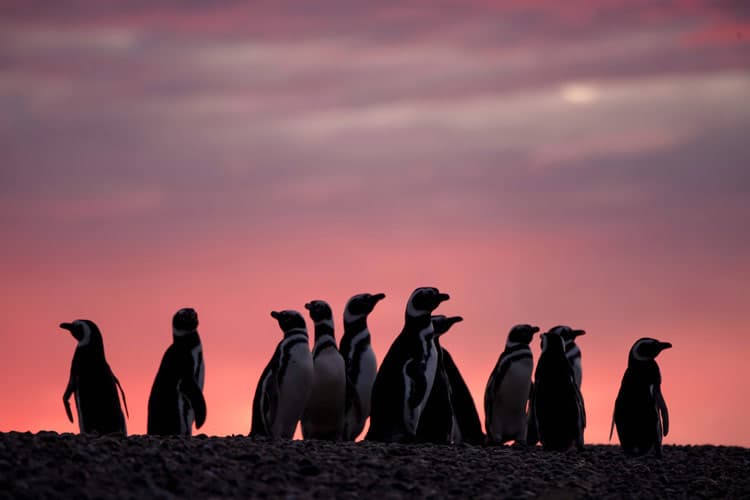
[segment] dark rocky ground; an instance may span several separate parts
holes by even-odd
[[[491,447],[377,444],[373,443],[332,443],[317,441],[274,441],[235,437],[154,438],[146,436],[84,436],[43,432],[39,433],[0,433],[0,498],[29,498],[64,497],[87,498],[116,497],[151,498],[186,497],[285,498],[382,497],[545,498],[750,498],[750,448],[699,446],[666,446],[661,460],[654,457],[632,458],[624,456],[617,446],[590,446],[583,452],[556,453],[533,449]]]

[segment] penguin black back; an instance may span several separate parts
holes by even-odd
[[[449,351],[441,345],[442,361],[449,383],[451,391],[451,401],[455,419],[454,438],[456,442],[464,442],[470,444],[479,445],[485,443],[485,436],[482,430],[481,421],[475,403],[467,385],[462,376]]]
[[[542,352],[535,373],[535,383],[533,397],[537,432],[544,448],[550,450],[566,450],[575,445],[580,450],[583,446],[583,431],[585,427],[585,414],[583,408],[582,397],[575,382],[573,371],[565,355],[564,342],[561,336],[549,333],[541,334],[542,344]]]
[[[126,433],[126,422],[119,402],[118,387],[127,412],[125,394],[105,358],[103,342],[100,330],[94,322],[89,320],[77,320],[72,323],[61,323],[60,328],[67,330],[78,342],[71,366],[70,376],[63,398],[66,413],[70,421],[74,422],[69,402],[70,395],[75,395],[80,433],[98,433],[102,434],[116,432]]]
[[[671,343],[661,342],[652,338],[641,338],[635,342],[629,353],[628,366],[623,377],[620,389],[616,400],[612,427],[616,426],[622,448],[627,454],[641,455],[653,450],[660,456],[662,437],[668,435],[669,425],[668,410],[661,391],[661,373],[655,359],[661,351],[672,347]]]
[[[434,340],[437,356],[437,370],[431,392],[421,416],[417,430],[417,441],[439,444],[449,444],[452,440],[454,428],[455,414],[452,402],[453,398],[450,384],[444,364],[444,354],[440,344],[440,337],[450,329],[453,324],[463,320],[459,315],[449,318],[444,315],[434,315],[431,320],[434,328]]]
[[[199,323],[197,314],[193,308],[182,308],[174,315],[172,320],[173,334],[173,341],[164,354],[153,384],[148,403],[148,415],[147,432],[151,435],[191,435],[193,420],[199,429],[206,420],[206,404],[202,391],[203,366],[202,345],[197,329]]]

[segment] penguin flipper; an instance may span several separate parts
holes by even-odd
[[[184,382],[181,386],[181,391],[188,400],[195,414],[195,421],[196,429],[199,429],[205,422],[207,410],[206,403],[202,392],[194,378],[191,377],[183,380]]]
[[[65,410],[68,418],[71,423],[74,423],[72,412],[69,400],[75,390],[75,385],[73,376],[71,375],[67,386],[63,396],[63,401]]]
[[[362,406],[358,391],[347,374],[346,381],[345,406],[345,413],[348,417],[345,421],[344,440],[354,440],[358,436],[352,435],[357,429],[349,429],[349,422],[360,422],[364,420],[362,417]]]
[[[412,436],[416,436],[420,415],[416,412],[425,401],[429,395],[426,393],[428,382],[420,364],[410,361],[404,366],[404,370],[406,377],[405,383],[407,386],[408,396],[404,410],[404,424],[406,429]]]
[[[278,381],[275,376],[271,373],[263,397],[263,415],[264,425],[266,432],[269,436],[272,435],[273,422],[275,422],[278,406],[279,399],[278,394],[279,390],[278,385]]]
[[[527,445],[534,446],[538,443],[539,439],[538,436],[536,416],[535,405],[534,400],[535,384],[532,382],[530,386],[527,417],[527,432],[526,441]]]
[[[575,381],[574,377],[570,379],[575,388],[576,395],[576,399],[581,413],[582,429],[586,429],[586,415],[585,406],[582,394]]]
[[[613,412],[610,430],[609,436],[609,440],[610,442],[612,438],[615,425],[615,410],[613,410]]]
[[[663,436],[667,436],[669,431],[669,418],[667,406],[663,396],[659,385],[656,385],[655,390],[655,395],[657,407],[662,421]]]
[[[121,395],[127,418],[129,418],[129,414],[126,400],[124,391],[119,381],[116,376],[112,373],[113,378],[119,390],[120,394]]]
[[[74,423],[74,421],[70,404],[69,400],[65,397],[63,400],[66,413],[68,418],[71,423]]]
[[[488,436],[492,436],[491,427],[491,423],[493,420],[493,401],[492,396],[494,393],[494,372],[491,374],[486,387],[484,397],[485,419],[485,431],[487,432]]]

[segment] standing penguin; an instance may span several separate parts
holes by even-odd
[[[191,436],[193,421],[198,429],[204,424],[206,417],[206,403],[202,392],[204,384],[205,374],[202,345],[197,329],[199,323],[196,311],[191,308],[183,308],[176,312],[172,321],[173,343],[167,349],[164,354],[153,384],[149,398],[147,431],[148,435],[174,435]]]
[[[669,425],[668,409],[661,391],[661,374],[655,359],[661,351],[672,347],[671,343],[661,342],[652,338],[641,338],[635,342],[629,353],[628,363],[615,404],[612,426],[610,433],[610,440],[615,424],[622,448],[628,455],[642,455],[653,449],[657,456],[661,455],[662,437],[668,435]]]
[[[546,450],[564,451],[575,445],[580,451],[584,445],[583,433],[586,424],[582,396],[576,383],[573,371],[565,354],[564,340],[560,335],[549,333],[541,334],[542,352],[535,373],[535,384],[533,394],[533,408],[536,427],[541,443]]]
[[[576,383],[580,389],[582,380],[581,352],[579,347],[576,343],[576,338],[586,334],[585,330],[577,329],[572,329],[570,326],[560,325],[550,329],[550,333],[559,335],[563,338],[565,345],[565,350],[566,356],[573,370]]]
[[[562,325],[558,325],[549,330],[549,333],[559,335],[563,338],[565,346],[565,353],[573,371],[575,380],[580,391],[582,380],[582,374],[581,351],[575,340],[578,337],[586,334],[585,330],[575,330],[568,326]],[[530,418],[528,427],[527,440],[528,444],[535,445],[539,440],[534,419]],[[533,406],[529,410],[530,417],[533,413]],[[533,398],[531,398],[531,406],[533,403]]]
[[[97,433],[101,434],[118,432],[127,434],[126,425],[118,395],[118,387],[127,413],[127,406],[124,392],[117,378],[112,371],[105,358],[102,336],[96,324],[89,320],[77,320],[72,323],[60,323],[60,328],[68,330],[78,342],[71,365],[70,377],[63,398],[65,410],[71,423],[74,421],[69,402],[71,395],[75,394],[79,428],[81,433]]]
[[[534,334],[540,331],[538,327],[525,324],[513,326],[508,335],[505,348],[501,354],[490,376],[486,387],[484,403],[485,409],[485,425],[489,443],[503,444],[511,440],[521,443],[526,443],[527,421],[527,403],[529,399],[533,366],[533,356],[529,346]]]
[[[424,408],[433,386],[438,363],[436,349],[433,341],[434,331],[431,319],[431,314],[441,302],[449,299],[449,295],[441,292],[435,287],[420,287],[411,294],[407,304],[404,327],[389,349],[378,372],[373,386],[370,425],[366,439],[375,441],[398,442],[413,442],[416,438],[417,428]]]
[[[274,438],[291,439],[306,407],[312,390],[313,374],[313,361],[309,346],[308,334],[303,316],[295,310],[284,310],[279,312],[273,311],[270,315],[277,320],[284,337],[279,343],[271,359],[265,368],[256,387],[253,405],[251,436],[265,436]]]
[[[304,305],[314,323],[315,333],[315,341],[312,354],[314,371],[313,378],[312,391],[301,422],[303,438],[338,440],[342,438],[344,419],[344,408],[346,392],[346,377],[344,360],[339,352],[335,341],[333,317],[329,304],[321,300],[314,300]]]
[[[417,430],[417,441],[439,444],[448,444],[452,442],[456,423],[451,386],[444,364],[444,352],[440,345],[440,336],[447,332],[454,323],[464,320],[461,316],[447,317],[443,315],[433,315],[432,320],[434,332],[434,341],[437,357],[437,368],[431,392],[421,416]]]
[[[377,364],[375,355],[372,349],[370,333],[367,323],[368,316],[373,310],[376,304],[386,296],[382,293],[374,294],[364,293],[353,296],[347,303],[344,312],[344,333],[340,343],[340,352],[345,360],[347,383],[343,439],[351,441],[357,438],[362,431],[366,421],[370,414],[372,389],[377,371]]]

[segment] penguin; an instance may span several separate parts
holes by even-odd
[[[378,372],[373,386],[370,425],[366,440],[392,442],[414,442],[420,418],[432,389],[438,364],[436,348],[433,341],[434,329],[431,319],[431,313],[438,307],[440,303],[449,299],[449,295],[433,287],[419,287],[412,293],[407,303],[404,327],[389,349]]]
[[[370,332],[367,323],[367,318],[378,302],[385,298],[385,294],[381,293],[374,294],[365,293],[355,295],[347,302],[344,312],[344,331],[339,348],[345,362],[347,383],[344,424],[343,439],[349,441],[355,440],[363,430],[366,421],[370,414],[372,389],[377,371],[377,361],[371,345]]]
[[[119,381],[111,369],[106,360],[101,332],[94,322],[86,319],[60,324],[60,328],[68,331],[78,342],[72,361],[69,380],[63,396],[63,402],[67,416],[72,424],[74,421],[69,401],[72,394],[75,398],[80,433],[120,433],[127,434],[126,423],[118,397],[121,395],[126,414],[128,413],[125,395]]]
[[[586,335],[585,331],[579,329],[575,330],[568,326],[563,325],[559,325],[550,329],[548,333],[560,335],[564,339],[566,356],[573,370],[575,381],[580,391],[582,380],[581,350],[574,340],[579,336]],[[536,430],[535,422],[530,417],[528,426],[527,439],[528,444],[535,445],[538,441],[538,434]],[[529,414],[531,417],[533,408],[530,408]],[[533,404],[533,398],[530,398],[531,404]]]
[[[508,334],[506,344],[488,380],[486,387],[484,400],[485,414],[485,425],[488,441],[494,444],[504,444],[511,440],[521,444],[526,444],[527,420],[527,404],[529,399],[533,366],[533,356],[529,345],[535,333],[539,332],[539,327],[526,324],[520,324],[513,327]]]
[[[576,383],[573,371],[565,355],[564,339],[559,335],[548,332],[541,335],[542,352],[535,373],[535,384],[533,394],[533,408],[536,427],[540,440],[545,450],[565,451],[574,445],[579,451],[583,449],[584,441],[583,433],[586,425],[586,420],[583,405],[583,399]]]
[[[573,370],[576,383],[580,389],[582,381],[581,352],[579,347],[576,343],[576,338],[586,334],[585,330],[577,329],[572,329],[571,327],[562,325],[551,328],[549,333],[561,335],[565,343],[565,350],[566,356]]]
[[[311,394],[301,422],[302,434],[304,438],[335,440],[341,440],[344,424],[344,409],[346,393],[346,377],[344,360],[338,350],[335,339],[332,312],[329,304],[321,300],[314,300],[304,305],[314,323],[315,333],[315,341],[312,353],[313,361],[313,381]]]
[[[197,330],[199,324],[197,312],[191,308],[182,308],[175,313],[172,320],[173,343],[166,349],[154,380],[148,402],[147,434],[152,435],[172,435],[191,436],[194,422],[197,430],[205,423],[207,408],[203,393],[205,370],[201,340]]]
[[[456,443],[466,443],[476,445],[484,444],[485,439],[479,415],[473,398],[462,376],[449,351],[441,344],[442,360],[451,391],[451,403],[454,414],[454,421],[452,441]]]
[[[271,359],[265,368],[256,387],[253,406],[251,437],[264,436],[274,438],[291,439],[307,405],[311,393],[314,373],[313,360],[310,350],[307,330],[304,318],[298,311],[293,310],[271,311],[271,316],[276,319],[283,333],[283,339],[279,342]]]
[[[653,449],[657,457],[661,455],[662,438],[669,433],[669,419],[667,407],[661,389],[661,374],[655,359],[663,350],[671,348],[673,344],[650,338],[641,338],[634,343],[629,353],[628,364],[616,399],[610,435],[610,441],[615,425],[623,451],[629,455],[644,455]]]
[[[444,354],[439,341],[440,336],[447,332],[454,323],[464,320],[461,316],[447,317],[443,315],[434,315],[431,319],[434,331],[434,341],[437,357],[437,368],[433,385],[417,428],[417,441],[438,444],[450,444],[453,439],[456,422],[451,388],[444,364]]]

